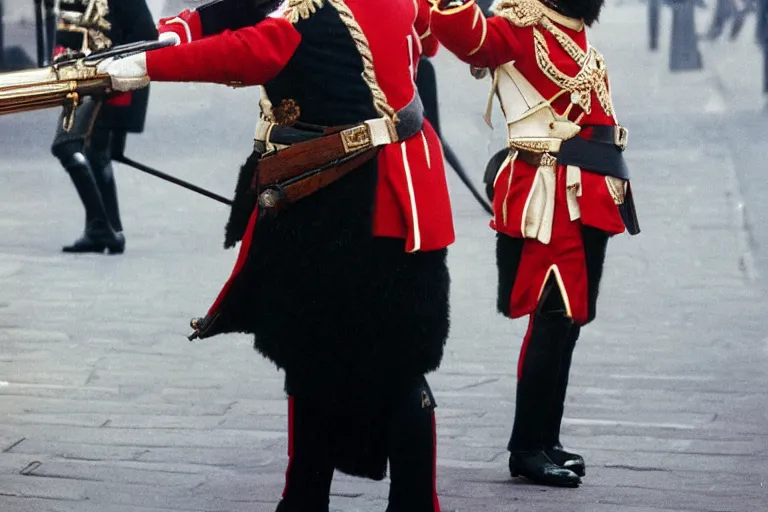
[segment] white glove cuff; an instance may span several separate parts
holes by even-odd
[[[107,59],[98,66],[98,71],[104,73],[109,74],[112,80],[112,89],[119,91],[128,91],[144,87],[148,84],[149,78],[147,72],[146,53],[141,53],[124,58],[116,59]]]
[[[168,41],[168,40],[172,41],[174,46],[178,46],[181,42],[181,38],[177,33],[173,32],[165,32],[160,34],[158,38],[159,41]]]

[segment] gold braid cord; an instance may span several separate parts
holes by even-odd
[[[376,76],[373,63],[373,57],[369,43],[362,29],[356,20],[351,10],[343,0],[327,0],[338,12],[341,20],[349,31],[363,62],[363,69],[362,77],[372,93],[375,110],[383,117],[389,118],[393,123],[398,121],[396,112],[389,104],[386,95],[379,85]],[[289,0],[288,8],[284,16],[294,24],[300,19],[306,19],[323,5],[323,0]]]
[[[594,91],[601,106],[607,115],[612,116],[614,111],[607,85],[607,71],[602,56],[591,45],[586,52],[553,22],[548,16],[550,10],[536,0],[502,0],[494,9],[496,14],[518,27],[532,27],[534,37],[536,61],[541,71],[557,86],[571,93],[571,102],[580,106],[588,115],[591,111],[591,93]],[[576,76],[570,77],[558,69],[550,59],[546,41],[540,27],[549,32],[568,55],[576,62],[580,69]]]
[[[552,21],[545,17],[542,17],[540,21],[541,26],[543,27],[554,36],[558,43],[579,66],[583,66],[586,61],[587,54],[584,50],[561,30]],[[535,34],[540,34],[540,31],[534,29]]]
[[[571,93],[571,102],[580,106],[588,115],[591,111],[591,94],[594,89],[600,104],[607,115],[613,116],[613,107],[607,85],[607,72],[602,57],[594,48],[590,48],[589,53],[584,56],[580,71],[573,77],[566,75],[555,66],[549,58],[545,38],[540,32],[534,31],[537,64],[544,74],[559,87]]]
[[[294,24],[298,22],[301,19],[308,19],[311,15],[315,13],[317,9],[323,7],[323,0],[289,0],[285,16],[287,20]]]

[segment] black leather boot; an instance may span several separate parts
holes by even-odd
[[[535,483],[549,485],[575,487],[581,482],[579,476],[570,470],[557,466],[545,453],[544,435],[550,415],[548,404],[551,404],[556,392],[565,341],[572,322],[561,313],[552,309],[542,308],[543,312],[537,312],[532,315],[528,331],[521,351],[516,398],[515,420],[508,448],[511,453],[509,463],[510,473],[513,477],[523,476]]]
[[[106,250],[111,254],[121,254],[124,250],[125,241],[122,235],[114,232],[109,223],[108,218],[97,184],[94,179],[90,165],[84,154],[77,152],[63,163],[70,176],[84,206],[86,217],[84,234],[71,245],[62,248],[63,252],[76,253],[93,252],[102,253]]]
[[[544,440],[545,452],[552,462],[559,466],[569,469],[581,477],[585,476],[585,462],[582,456],[564,450],[560,441],[560,433],[566,395],[573,352],[580,333],[580,326],[574,324],[569,330],[563,349],[557,385],[551,402],[546,427],[544,431]]]
[[[120,216],[115,179],[111,159],[111,143],[125,145],[126,133],[115,133],[98,131],[93,134],[87,154],[93,171],[93,175],[100,192],[109,223],[116,233],[122,233],[123,229]]]
[[[389,409],[388,434],[388,446],[391,480],[387,512],[433,512],[439,508],[436,486],[436,439],[434,410],[436,406],[434,398],[425,378],[421,377],[414,383],[409,385],[400,392],[392,393],[392,401]]]

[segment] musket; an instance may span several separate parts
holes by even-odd
[[[93,52],[87,55],[77,54],[68,59],[59,61],[48,67],[4,73],[0,73],[0,115],[60,107],[64,107],[65,111],[63,126],[65,131],[71,130],[74,120],[74,115],[83,97],[90,96],[101,96],[111,93],[111,79],[109,75],[98,72],[98,65],[107,58],[123,58],[138,53],[154,50],[174,44],[170,41],[144,41],[114,46],[106,50]]]
[[[173,41],[142,41],[115,46],[88,54],[75,54],[70,58],[59,61],[48,67],[12,72],[0,73],[0,115],[61,107],[65,109],[63,128],[68,132],[73,127],[75,112],[84,96],[103,96],[111,93],[111,79],[109,75],[98,72],[98,65],[107,58],[124,58],[137,53],[154,50],[171,45]],[[120,148],[113,156],[114,160],[123,163],[141,171],[190,190],[230,206],[231,200],[131,159],[124,155],[124,148]]]

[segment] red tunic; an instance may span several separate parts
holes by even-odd
[[[274,78],[289,61],[300,42],[301,36],[292,23],[279,14],[253,26],[203,38],[199,18],[195,12],[186,11],[175,17],[161,20],[160,32],[175,31],[186,44],[150,52],[147,56],[148,73],[152,81],[184,81],[207,82],[241,86],[262,85]],[[452,244],[455,238],[441,147],[434,129],[425,121],[423,131],[410,139],[382,147],[378,157],[378,176],[374,220],[374,236],[406,238],[406,250],[411,252],[440,249]],[[366,36],[372,52],[376,77],[390,104],[396,110],[406,107],[415,93],[414,75],[422,49],[420,34],[413,25],[419,24],[423,27],[428,17],[428,9],[411,0],[398,0],[387,3],[386,9],[372,8],[367,0],[347,0],[347,4]],[[433,42],[430,51],[437,51]]]
[[[535,311],[545,283],[552,274],[559,284],[569,316],[578,322],[586,321],[588,308],[586,269],[581,231],[582,225],[592,226],[613,234],[622,233],[625,227],[605,177],[585,169],[580,169],[580,186],[568,181],[568,169],[562,165],[555,166],[551,189],[542,184],[542,170],[519,159],[514,159],[501,167],[494,184],[494,216],[490,227],[507,236],[526,239],[510,301],[510,316],[514,318],[529,314]],[[442,45],[462,60],[476,67],[493,69],[513,61],[514,65],[546,100],[564,90],[541,70],[536,58],[533,26],[519,26],[502,15],[486,18],[479,7],[472,0],[460,7],[444,11],[433,9],[431,15],[431,29]],[[526,231],[526,223],[532,214],[529,210],[533,192],[546,193],[553,205],[551,236],[541,237]],[[593,89],[591,96],[591,110],[588,114],[581,106],[574,105],[567,116],[580,125],[617,125],[615,117],[604,109]],[[544,37],[551,62],[564,74],[573,77],[579,72],[580,66],[563,48],[549,31],[537,27]],[[583,24],[548,11],[553,24],[584,51],[589,48]],[[564,114],[570,103],[570,96],[567,92],[555,100],[553,106],[558,113]],[[568,193],[574,194],[577,206],[568,204]],[[569,193],[566,185],[574,185],[575,189]]]

